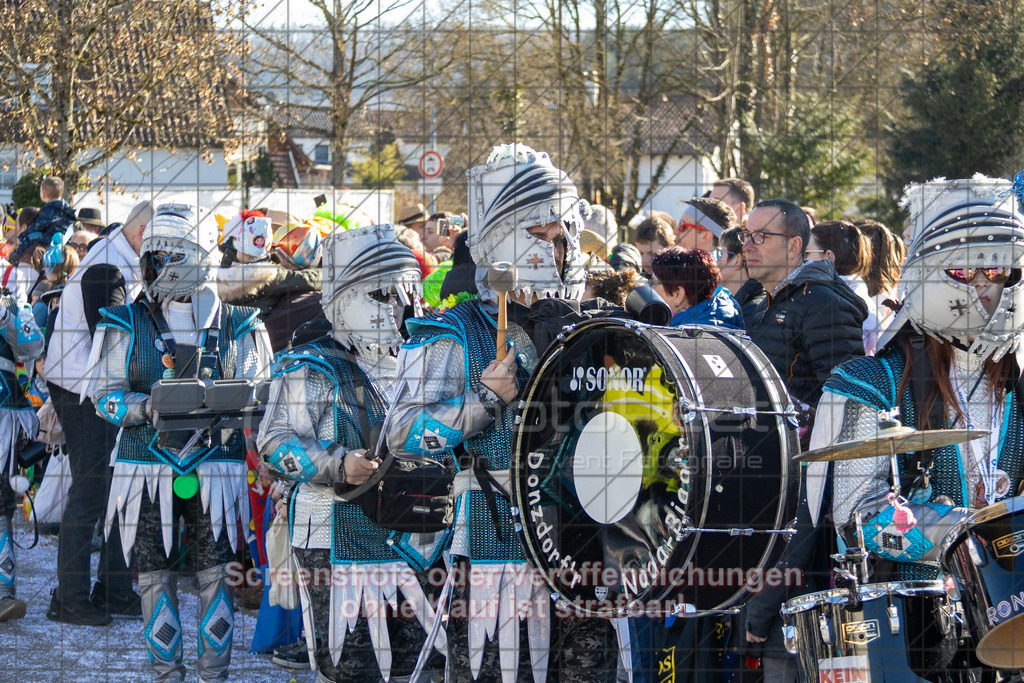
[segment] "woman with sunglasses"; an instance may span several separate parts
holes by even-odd
[[[944,534],[970,511],[1017,494],[1024,478],[1024,420],[1016,387],[1022,370],[1017,359],[1024,322],[1024,286],[1020,281],[1024,261],[1024,218],[1007,182],[977,176],[971,180],[937,181],[908,187],[903,206],[911,213],[908,256],[898,288],[900,310],[880,341],[877,355],[842,364],[825,384],[811,441],[811,449],[838,442],[872,437],[879,431],[879,419],[897,415],[904,426],[920,429],[985,429],[992,435],[966,443],[899,457],[899,484],[894,483],[887,456],[834,463],[832,521],[848,544],[856,544],[857,519],[862,520],[864,544],[880,562],[875,569],[898,580],[931,579],[938,575],[938,554]],[[808,469],[809,482],[823,482],[827,463],[812,463]],[[812,513],[823,498],[822,486],[811,485]]]

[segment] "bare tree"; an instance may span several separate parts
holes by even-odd
[[[331,183],[336,187],[343,186],[357,118],[374,106],[394,106],[398,94],[438,75],[451,63],[451,57],[436,40],[433,23],[417,1],[401,0],[379,3],[374,0],[311,0],[323,25],[293,28],[270,25],[244,12],[237,12],[236,17],[245,28],[250,47],[248,62],[242,66],[249,76],[246,82],[248,90],[265,99],[270,107],[283,110],[284,117],[295,120],[302,109],[326,110],[328,123],[324,130],[315,130],[329,140],[331,151]]]
[[[221,65],[222,38],[217,35],[212,8],[208,2],[181,0],[173,2],[134,2],[122,0],[23,0],[0,5],[0,101],[7,123],[2,134],[8,142],[25,144],[49,165],[51,172],[65,179],[65,195],[72,198],[82,177],[116,155],[130,140],[142,147],[204,147],[224,141],[230,127],[224,97],[225,73]]]

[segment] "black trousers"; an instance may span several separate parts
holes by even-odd
[[[72,477],[67,503],[62,517],[58,548],[58,598],[67,604],[88,600],[91,586],[90,557],[92,540],[96,524],[105,514],[111,479],[110,456],[116,440],[118,428],[97,415],[93,403],[89,400],[79,404],[79,396],[49,382],[48,390],[65,435]],[[123,559],[119,530],[114,528],[101,550],[97,579],[111,593],[132,590],[131,575]]]

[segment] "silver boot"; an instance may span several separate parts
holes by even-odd
[[[0,622],[4,622],[23,618],[26,613],[26,603],[15,597],[16,564],[14,550],[12,517],[0,517]]]
[[[156,681],[184,681],[186,671],[183,665],[182,630],[178,606],[177,589],[177,574],[169,571],[139,572],[140,596],[145,627],[144,632],[152,666],[156,674]]]
[[[199,640],[198,649],[199,653],[198,666],[200,680],[204,682],[227,681],[230,662],[233,633],[233,588],[227,582],[227,564],[214,567],[196,573],[199,593],[200,609]]]
[[[0,517],[0,599],[7,597],[13,598],[15,594],[15,582],[16,568],[13,533],[12,517]]]

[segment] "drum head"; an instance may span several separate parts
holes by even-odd
[[[778,535],[760,532],[785,526],[795,514],[795,477],[789,461],[796,448],[793,428],[782,414],[789,399],[767,361],[747,339],[737,334],[649,327],[626,321],[601,320],[580,325],[563,341],[551,346],[524,391],[525,406],[515,435],[511,472],[513,501],[526,554],[554,594],[581,615],[611,617],[645,612],[706,611],[728,608],[747,592],[751,571],[766,567],[783,542]],[[687,406],[721,409],[713,412],[692,411]],[[729,533],[737,528],[756,531],[749,535]]]

